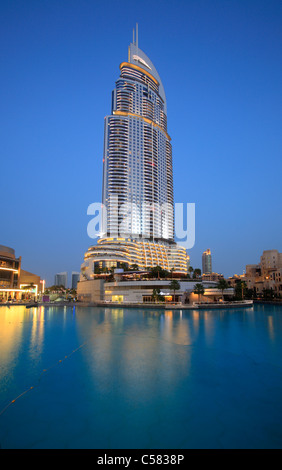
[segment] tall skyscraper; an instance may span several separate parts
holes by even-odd
[[[60,272],[62,273],[57,273],[55,276],[54,285],[59,286],[65,286],[63,287],[67,288],[67,272]]]
[[[167,110],[165,93],[161,80],[154,66],[148,57],[134,44],[129,45],[128,62],[120,63],[120,76],[116,82],[116,86],[112,94],[112,110],[111,115],[105,118],[105,135],[103,185],[102,201],[106,211],[104,219],[107,225],[103,228],[104,236],[114,235],[135,238],[158,239],[173,241],[174,235],[173,202],[172,150],[169,136],[167,132]]]
[[[211,274],[212,272],[212,262],[211,253],[210,249],[207,249],[202,255],[202,274]]]
[[[167,131],[167,108],[165,92],[159,75],[154,65],[144,52],[138,46],[138,36],[128,48],[128,61],[120,63],[120,75],[116,82],[112,95],[112,105],[111,114],[105,117],[104,131],[103,180],[102,198],[103,214],[102,233],[97,245],[91,246],[85,255],[85,262],[82,266],[82,275],[87,278],[95,267],[105,267],[118,266],[122,263],[128,265],[136,264],[142,269],[158,265],[169,270],[173,268],[176,272],[187,273],[187,255],[185,249],[174,242],[174,214],[172,152],[171,139]]]
[[[72,272],[71,277],[71,287],[72,289],[76,289],[77,288],[77,284],[79,280],[80,274],[81,273],[76,272]]]

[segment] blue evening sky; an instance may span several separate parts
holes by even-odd
[[[258,262],[263,249],[277,249],[282,251],[281,170],[282,1],[268,0],[143,0],[139,2],[124,0],[2,0],[0,5],[1,67],[0,83],[1,121],[1,220],[0,243],[14,248],[17,256],[22,256],[22,268],[38,274],[52,285],[56,271],[79,271],[86,249],[94,242],[87,236],[87,207],[91,202],[101,202],[104,116],[111,111],[111,92],[119,75],[119,64],[127,58],[127,50],[136,22],[139,26],[139,46],[150,58],[160,74],[166,93],[168,108],[168,132],[172,138],[174,169],[175,202],[196,203],[196,242],[190,253],[192,267],[201,267],[201,253],[208,248],[212,250],[213,270],[228,276],[242,273],[246,264]]]

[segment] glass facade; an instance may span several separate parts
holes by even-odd
[[[91,246],[85,254],[84,263],[81,267],[81,280],[92,279],[96,270],[106,268],[137,265],[142,270],[159,265],[164,269],[187,274],[187,255],[185,249],[174,242],[174,210],[172,152],[171,139],[167,132],[167,104],[163,85],[156,69],[148,57],[138,48],[137,44],[131,43],[128,50],[128,61],[120,64],[120,75],[112,92],[112,105],[111,114],[105,117],[104,130],[103,179],[102,202],[103,211],[102,220],[102,233],[97,245]]]
[[[102,200],[105,210],[103,232],[103,236],[120,236],[172,241],[174,236],[173,186],[172,163],[172,150],[169,136],[167,132],[166,100],[161,82],[158,73],[149,59],[135,44],[130,44],[128,62],[123,62],[120,66],[120,76],[116,82],[116,86],[112,94],[112,110],[111,115],[105,118],[104,167],[103,176],[103,195]]]
[[[211,274],[212,272],[212,264],[211,251],[208,249],[203,253],[202,258],[202,274]]]

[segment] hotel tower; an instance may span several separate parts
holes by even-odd
[[[187,274],[187,255],[185,249],[174,242],[174,208],[173,185],[172,152],[171,139],[167,130],[167,108],[165,92],[159,74],[151,61],[138,46],[138,33],[135,41],[133,31],[133,40],[128,49],[128,60],[120,64],[120,74],[112,94],[112,105],[111,114],[105,117],[104,128],[103,180],[102,199],[102,231],[96,245],[90,247],[85,255],[81,273],[84,279],[91,278],[96,268],[106,268],[136,265],[141,270],[159,265],[165,269],[183,274]]]
[[[208,249],[202,253],[202,274],[211,274],[212,272],[212,262],[211,253],[210,249]]]

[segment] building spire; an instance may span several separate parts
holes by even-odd
[[[138,23],[136,23],[136,42],[137,52],[138,50]]]
[[[137,48],[138,50],[138,23],[136,23],[136,36],[135,34],[135,30],[133,27],[133,43]]]

